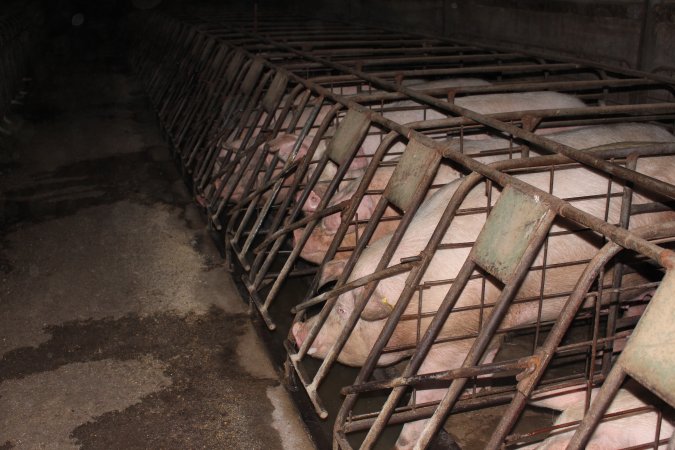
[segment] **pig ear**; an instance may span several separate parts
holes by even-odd
[[[296,135],[288,133],[280,133],[274,138],[268,141],[267,144],[271,151],[278,151],[281,146],[282,146],[290,140],[294,141],[294,140],[298,139]]]
[[[368,321],[376,321],[380,320],[385,319],[391,314],[392,310],[392,305],[379,300],[378,301],[368,302],[365,308],[361,314],[361,319]]]
[[[302,209],[306,212],[313,212],[317,210],[317,208],[321,201],[321,196],[312,190],[309,195]]]
[[[331,161],[328,160],[326,165],[319,178],[320,181],[327,181],[331,182],[337,173],[337,165]],[[313,173],[313,168],[310,175],[310,177]],[[316,158],[316,152],[315,155]]]
[[[371,195],[365,195],[361,200],[357,209],[357,213],[360,219],[371,218],[376,207],[376,205]]]
[[[376,206],[373,201],[371,195],[365,195],[361,200],[358,206],[356,214],[358,214],[353,219],[357,219],[363,220],[371,217]],[[323,220],[324,227],[328,230],[333,231],[337,231],[342,222],[342,211],[325,217]],[[353,225],[350,225],[350,229],[353,231]],[[356,197],[352,197],[354,200]]]
[[[365,308],[361,314],[361,318],[367,321],[375,321],[385,319],[391,314],[394,305],[376,289],[367,303]]]
[[[298,136],[292,134],[286,133],[282,133],[267,143],[270,152],[273,153],[278,152],[281,159],[285,161],[292,150],[294,144],[297,140]]]
[[[295,145],[298,139],[298,136],[292,134],[288,134],[283,138],[276,142],[276,139],[270,142],[270,149],[273,151],[278,148],[279,158],[285,161],[289,159]],[[306,154],[308,150],[313,138],[307,137],[302,143],[295,160],[298,160]],[[274,147],[272,146],[274,141]]]
[[[347,260],[345,259],[336,260],[334,259],[325,264],[322,270],[319,285],[322,286],[332,281],[337,280],[342,273],[346,264]]]

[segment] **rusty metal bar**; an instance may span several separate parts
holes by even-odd
[[[453,196],[422,254],[427,256],[410,272],[405,287],[387,320],[366,361],[353,384],[361,384],[365,382],[375,368],[379,355],[385,347],[401,317],[431,259],[428,255],[433,254],[433,248],[441,241],[454,214],[459,207],[465,196],[480,180],[480,175],[472,174],[467,177]],[[403,393],[403,388],[395,388],[387,401],[389,412],[389,417],[384,418],[381,414],[371,428],[371,435],[375,433],[379,434],[390,416]],[[463,284],[462,280],[469,277],[474,269],[466,264],[457,276],[446,297],[455,299],[448,306],[453,307],[459,293],[459,285]],[[345,398],[336,419],[336,426],[347,421],[348,413],[352,408],[357,399],[354,393]],[[421,362],[408,365],[402,376],[411,376],[418,367],[413,367]],[[374,426],[378,428],[373,431]]]
[[[418,277],[409,276],[406,286],[373,347],[373,350],[354,383],[359,384],[364,382],[371,373],[379,356],[394,330],[406,306],[406,302],[419,282],[425,266],[421,264],[413,269],[418,271]],[[449,223],[464,197],[462,192],[468,192],[482,177],[475,173],[467,177],[453,198],[427,245],[427,249],[432,249],[442,238]],[[519,160],[502,161],[493,164],[492,167],[502,169],[523,166],[534,166],[555,161],[562,162],[568,159],[561,155],[555,155]],[[346,423],[348,411],[352,408],[357,398],[353,395],[348,395],[342,405],[335,424]],[[462,283],[459,274],[455,279],[451,289]],[[391,405],[396,405],[402,394],[401,389],[398,399],[390,397]],[[425,250],[422,254],[433,254],[433,250]],[[385,420],[381,420],[380,428],[384,426]],[[369,429],[373,430],[376,425],[374,422]],[[404,372],[404,376],[411,375]],[[428,329],[432,330],[432,324]]]
[[[458,109],[453,105],[438,101],[431,97],[401,87],[401,91],[411,97],[444,109],[465,115],[473,120],[506,132],[554,152],[560,152],[578,161],[586,163],[589,159],[601,167],[608,169],[607,172],[633,182],[637,186],[654,187],[655,180],[635,173],[627,169],[615,167],[610,164],[565,146],[553,145],[545,139],[507,124],[502,124],[476,113],[471,112],[462,108]],[[509,184],[506,180],[507,176],[500,174],[469,158],[448,149],[443,149],[444,145],[414,131],[386,119],[353,102],[337,96],[325,89],[311,83],[291,73],[287,74],[301,83],[311,86],[323,95],[367,115],[371,121],[376,122],[404,135],[414,135],[424,144],[439,151],[445,156],[465,166],[469,169],[479,172],[504,185]],[[580,218],[579,222],[587,226],[605,228],[598,230],[605,234],[605,230],[612,232],[612,239],[628,247],[639,251],[636,245],[643,249],[650,258],[659,261],[661,257],[661,250],[645,242],[636,241],[626,233],[617,232],[610,226],[603,226],[601,221],[572,207],[565,207],[560,203],[561,210],[557,213],[561,215],[567,214],[576,215]],[[397,90],[395,85],[355,70],[325,61],[326,64],[361,77],[386,89]],[[671,196],[675,193],[675,187],[664,183],[655,183],[660,187]],[[307,58],[323,61],[319,58],[313,58],[307,55]],[[518,180],[511,180],[515,185],[519,184]],[[302,56],[302,52],[290,49]],[[549,195],[542,191],[540,195]],[[282,48],[289,47],[279,44]],[[591,163],[591,167],[598,167]],[[663,193],[661,189],[657,192]]]
[[[517,294],[520,284],[538,253],[542,243],[546,236],[556,216],[550,209],[541,220],[533,234],[528,238],[529,242],[525,252],[509,277],[487,321],[482,327],[463,363],[462,367],[467,368],[477,364],[487,348],[494,334],[507,312],[513,298]],[[425,448],[430,443],[457,400],[468,380],[464,377],[454,380],[431,419],[426,425],[417,443]],[[426,356],[427,352],[440,330],[434,330],[428,341],[425,336],[424,342],[430,342],[428,347],[420,346],[419,351]],[[441,314],[441,324],[445,321],[451,310]],[[473,259],[476,245],[468,258]],[[528,363],[532,364],[535,362],[533,357]],[[432,330],[431,324],[428,330]],[[442,308],[438,308],[440,313]]]
[[[598,422],[601,418],[626,377],[626,373],[622,369],[620,364],[610,372],[597,396],[592,402],[589,410],[587,411],[576,432],[568,444],[568,450],[578,450],[582,449],[591,437],[591,434]]]
[[[270,229],[274,230],[280,227],[284,218],[284,212],[289,208],[291,200],[307,170],[318,145],[318,139],[324,136],[329,125],[332,121],[341,107],[341,105],[337,104],[332,106],[323,121],[309,149],[302,166],[296,175],[296,179],[293,184],[289,188],[289,193],[277,213],[272,222]],[[263,278],[271,266],[274,259],[283,242],[283,236],[279,236],[275,240],[269,252],[265,255],[263,260],[263,253],[258,250],[252,266],[252,273],[256,277],[252,285],[259,286]],[[328,160],[328,155],[324,155],[317,165],[316,169],[295,206],[286,220],[291,221],[299,214],[301,207],[305,202],[310,189],[316,184]]]
[[[577,283],[575,290],[567,301],[557,320],[543,345],[535,354],[540,361],[532,372],[518,382],[517,391],[513,400],[503,415],[501,421],[495,429],[486,447],[488,449],[498,449],[524,407],[527,399],[539,381],[571,323],[576,312],[584,300],[585,295],[596,278],[598,270],[609,262],[622,248],[618,243],[610,242],[601,249],[589,264]],[[675,221],[633,230],[633,234],[644,239],[652,239],[667,236],[675,236]]]
[[[493,85],[481,86],[467,86],[448,88],[417,89],[418,92],[422,92],[428,95],[441,97],[446,96],[448,91],[451,90],[458,94],[480,94],[542,90],[554,90],[559,91],[596,89],[606,87],[663,86],[655,81],[642,78],[635,78],[631,79],[601,80],[567,81],[539,81],[512,83],[498,83]],[[405,94],[393,92],[379,92],[368,95],[360,95],[350,96],[351,100],[358,102],[399,100],[408,98]]]
[[[355,288],[363,286],[373,281],[382,280],[407,271],[414,267],[417,261],[410,261],[387,267],[370,275],[365,276],[344,284],[329,291],[309,299],[291,308],[291,312],[295,314],[312,306],[322,303],[327,300],[338,296]]]
[[[382,381],[374,381],[345,387],[340,390],[343,395],[356,394],[404,386],[418,387],[436,381],[450,381],[460,378],[468,378],[483,375],[491,375],[505,373],[512,375],[514,371],[519,372],[526,369],[532,365],[532,357],[526,357],[513,362],[501,362],[486,364],[479,366],[463,367],[436,373],[416,375],[407,377],[399,377]]]
[[[645,243],[638,240],[632,240],[633,236],[629,233],[621,234],[619,231],[617,235],[628,246],[639,247]],[[662,255],[656,255],[655,252],[657,250],[663,250],[656,246],[651,247],[645,247],[652,253],[648,255],[660,262],[668,261],[668,254]],[[395,131],[407,133],[405,135],[416,137],[418,137],[418,133],[411,131],[409,127],[399,127]],[[564,203],[558,203],[560,211],[565,211],[570,214],[575,214],[575,209],[568,209],[564,208]],[[437,151],[442,152],[443,150],[438,144],[429,145]],[[384,123],[386,127],[387,126],[386,122],[375,119],[374,122],[382,124]],[[493,176],[498,177],[501,175],[492,173]],[[342,103],[348,106],[352,106],[346,102]],[[457,160],[461,160],[461,157],[455,156]],[[502,178],[505,180],[509,180],[508,176]],[[310,84],[306,84],[311,88],[314,87]],[[424,138],[420,137],[420,140],[424,142]],[[489,172],[489,169],[483,169],[484,171]],[[517,180],[512,184],[517,185]],[[248,235],[251,236],[257,233],[252,233]],[[376,117],[374,114],[370,117]],[[591,220],[587,218],[583,220]],[[594,225],[598,225],[596,222]],[[662,259],[661,256],[665,256]]]
[[[560,153],[589,166],[632,182],[636,185],[675,199],[675,186],[654,179],[624,168],[616,166],[565,145],[552,142],[542,137],[526,131],[518,127],[492,119],[486,116],[448,102],[441,101],[430,96],[408,88],[391,83],[361,71],[296,50],[289,46],[274,42],[261,36],[261,40],[276,44],[307,58],[345,72],[352,73],[376,85],[388,90],[401,92],[411,98],[456,115],[465,117],[500,131],[505,132],[541,147],[554,153]]]

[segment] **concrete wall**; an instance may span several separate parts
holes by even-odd
[[[675,0],[414,0],[313,0],[311,10],[299,2],[294,7],[300,12],[323,18],[333,18],[347,21],[378,25],[415,32],[450,36],[459,39],[482,39],[498,44],[505,44],[524,49],[549,51],[562,55],[574,56],[619,66],[649,70],[665,66],[675,67]],[[674,75],[675,70],[658,69],[661,74]]]

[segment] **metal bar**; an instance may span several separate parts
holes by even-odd
[[[420,387],[430,382],[445,381],[450,381],[460,378],[468,378],[483,375],[491,375],[505,373],[512,375],[514,371],[519,372],[531,366],[531,357],[526,357],[513,362],[509,362],[511,361],[486,364],[479,366],[465,367],[434,373],[417,375],[406,377],[401,377],[380,381],[374,381],[345,387],[341,389],[341,394],[345,395],[362,393],[404,386]]]
[[[535,369],[529,373],[527,377],[522,378],[518,384],[514,399],[503,414],[500,422],[495,429],[485,449],[498,449],[524,407],[526,401],[543,374],[574,318],[576,312],[584,300],[586,293],[596,278],[598,270],[609,262],[622,249],[620,245],[614,242],[610,242],[601,249],[589,264],[577,283],[574,292],[570,296],[558,317],[544,344],[534,355],[540,360]],[[633,236],[639,236],[644,239],[652,239],[664,236],[675,236],[675,222],[668,223],[632,230]]]
[[[289,72],[288,76],[303,84],[311,86],[321,94],[367,115],[371,121],[378,123],[404,135],[413,135],[426,145],[439,151],[445,156],[463,165],[469,169],[483,174],[503,185],[510,184],[506,180],[507,176],[499,173],[467,157],[449,149],[444,149],[444,145],[414,131],[373,113],[357,104],[346,99],[340,98],[324,88],[315,85]],[[663,259],[662,249],[640,240],[636,240],[627,233],[623,233],[610,226],[606,226],[598,219],[582,212],[570,206],[566,207],[559,203],[561,210],[556,212],[561,215],[567,214],[576,215],[579,222],[606,234],[605,231],[612,233],[610,238],[629,248],[640,251],[656,261]],[[494,127],[530,142],[539,145],[547,141],[510,125]],[[396,90],[394,85],[351,69],[333,65],[335,67],[362,77],[386,89]],[[638,186],[645,184],[649,185],[653,179],[638,174],[628,175],[626,179],[633,182]],[[401,90],[411,97],[433,104],[441,104],[432,98],[407,90]],[[489,126],[496,121],[480,120],[477,113],[466,114],[470,118]],[[618,168],[612,169],[611,164],[602,162],[601,166],[610,168],[608,172],[617,175]],[[544,145],[542,147],[550,150],[554,148],[559,149],[564,147],[567,154],[568,147],[557,145]],[[665,184],[665,191],[675,191],[675,186]],[[524,185],[516,180],[509,181],[520,188]],[[630,170],[621,168],[621,178]],[[538,195],[546,197],[550,195],[542,191]],[[578,156],[581,152],[573,150],[574,155]],[[525,139],[525,135],[535,139]],[[643,182],[636,182],[638,178]],[[594,162],[597,159],[590,157]],[[469,112],[465,109],[463,113]],[[656,183],[662,185],[666,183]]]
[[[495,129],[505,132],[539,146],[552,152],[562,154],[589,166],[632,182],[636,185],[675,199],[675,186],[660,181],[624,168],[616,166],[568,146],[556,143],[507,123],[501,122],[454,104],[436,99],[430,96],[411,89],[388,82],[382,79],[359,70],[352,69],[346,66],[320,58],[312,56],[283,44],[275,43],[278,45],[314,61],[323,63],[336,69],[352,73],[382,88],[403,93],[411,98],[433,106],[441,110],[471,119]],[[273,42],[263,37],[259,38],[264,41]]]
[[[481,329],[462,365],[465,368],[474,366],[478,363],[499,325],[506,314],[513,298],[517,294],[520,284],[538,253],[541,245],[555,217],[554,213],[549,210],[541,220],[533,234],[529,238],[528,246],[526,250],[503,289],[488,319]],[[442,425],[468,380],[464,377],[454,380],[431,419],[426,425],[418,441],[418,445],[424,448],[429,444]],[[425,354],[425,347],[421,346],[419,351]],[[475,246],[468,258],[473,258]],[[429,342],[433,343],[436,336],[434,335]],[[447,313],[442,320],[448,317]]]
[[[609,374],[603,384],[603,388],[599,392],[591,404],[590,408],[587,412],[569,443],[567,449],[570,450],[579,450],[585,447],[586,443],[590,440],[591,434],[607,409],[624,380],[627,375],[618,364]]]

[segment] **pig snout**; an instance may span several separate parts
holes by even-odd
[[[308,332],[305,326],[304,322],[295,322],[292,327],[292,334],[296,344],[299,348],[306,339]]]
[[[306,340],[308,335],[311,328],[311,322],[295,322],[292,327],[292,334],[296,344],[299,349]],[[314,346],[307,351],[308,356],[314,355],[317,351],[316,347]]]
[[[297,246],[300,241],[302,235],[304,231],[304,228],[297,228],[292,231],[293,236],[292,243],[294,247]]]
[[[316,211],[322,198],[322,196],[314,190],[312,190],[309,195],[302,207],[303,212],[308,213],[312,213]],[[300,201],[300,198],[302,194],[300,191],[296,196],[296,202]]]
[[[341,213],[336,213],[328,216],[323,219],[323,227],[329,231],[336,232],[342,222]]]

